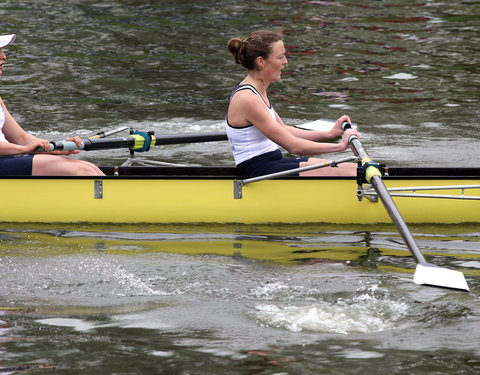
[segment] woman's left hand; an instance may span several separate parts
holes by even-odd
[[[336,137],[341,137],[344,132],[341,125],[345,122],[345,121],[351,124],[351,121],[348,115],[344,115],[337,119],[337,120],[333,128],[332,127],[333,136]]]

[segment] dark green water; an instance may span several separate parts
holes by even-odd
[[[471,290],[469,294],[416,286],[412,281],[413,260],[392,228],[349,228],[325,226],[236,227],[226,226],[82,226],[16,225],[4,223],[0,235],[0,373],[73,374],[476,374],[480,372],[479,349],[480,326],[479,281],[480,229],[474,225],[413,228],[420,246],[436,264],[465,272]],[[374,158],[393,166],[478,166],[480,5],[478,1],[445,2],[435,1],[139,1],[38,0],[0,2],[1,34],[17,33],[17,42],[6,50],[8,57],[0,83],[0,94],[14,116],[28,131],[55,141],[73,135],[86,136],[123,125],[164,133],[221,131],[230,90],[245,74],[234,62],[224,47],[228,39],[259,28],[283,27],[290,62],[282,81],[271,86],[270,95],[277,111],[290,125],[348,113],[360,127],[366,147]],[[144,158],[204,165],[232,165],[227,144],[204,145],[168,146],[151,150]],[[124,151],[80,153],[79,157],[103,164],[120,163],[129,155]],[[268,247],[278,261],[255,260]]]

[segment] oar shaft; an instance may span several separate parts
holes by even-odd
[[[164,135],[156,137],[155,145],[159,145],[175,144],[192,143],[198,143],[218,141],[224,141],[228,139],[226,132],[219,132],[215,133],[206,133],[202,134],[192,133],[168,135]]]
[[[407,225],[390,195],[380,175],[374,173],[370,179],[370,182],[380,198],[394,224],[417,261],[417,263],[424,265],[427,263],[411,233]],[[349,140],[353,151],[362,161],[363,166],[368,161],[370,161],[370,157],[359,139],[353,135]],[[349,129],[350,124],[346,125],[343,125],[344,129]],[[373,166],[369,166],[366,168],[377,168]]]
[[[416,259],[418,263],[423,265],[427,263],[408,227],[395,204],[388,191],[380,176],[373,176],[370,182],[379,196],[390,217],[413,255]]]
[[[81,145],[77,145],[71,141],[50,142],[50,146],[49,150],[38,149],[39,152],[46,151],[53,151],[58,150],[62,151],[83,150],[87,151],[94,150],[112,149],[119,148],[134,148],[136,140],[133,136],[124,136],[126,137],[108,138],[93,138],[83,140]],[[183,144],[188,143],[198,143],[218,141],[223,141],[228,139],[225,132],[220,132],[216,133],[207,133],[199,134],[195,133],[177,134],[155,136],[155,145]]]
[[[382,179],[382,175],[377,164],[372,162],[359,139],[354,135],[350,135],[349,142],[354,152],[361,160],[366,180],[371,183],[386,209],[394,224],[404,240],[408,248],[414,257],[417,263],[416,269],[414,275],[414,280],[415,284],[428,285],[463,290],[468,292],[469,288],[464,276],[461,272],[447,269],[427,263],[405,222],[394,202]],[[345,122],[342,126],[344,130],[351,128],[350,124]]]
[[[96,135],[89,137],[90,139],[103,138],[120,132],[128,129],[128,127],[127,126],[123,126],[116,129],[108,131],[105,132],[105,131],[98,132]]]

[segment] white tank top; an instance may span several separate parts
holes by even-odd
[[[264,135],[253,125],[238,128],[230,126],[227,115],[226,122],[226,131],[232,150],[236,165],[237,165],[254,157],[269,152],[274,151],[278,149],[278,145]],[[231,96],[232,96],[239,91],[247,89],[252,91],[256,94],[260,96],[260,94],[253,85],[244,84],[236,87],[233,91]],[[275,112],[272,105],[270,103],[269,112],[275,120]]]
[[[3,127],[5,123],[5,114],[3,110],[3,108],[0,104],[0,141],[4,142],[8,142],[5,137],[3,131]]]

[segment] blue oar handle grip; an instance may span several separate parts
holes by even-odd
[[[37,147],[35,150],[35,152],[47,152],[54,151],[54,147],[55,147],[53,143],[54,142],[50,142],[49,145],[49,149],[47,150],[42,147]]]
[[[48,150],[46,150],[41,147],[39,147],[35,150],[38,152],[49,152],[58,150],[61,151],[69,151],[80,150],[84,148],[84,143],[82,142],[80,146],[75,143],[76,142],[70,141],[60,141],[58,142],[50,142],[50,146]]]

